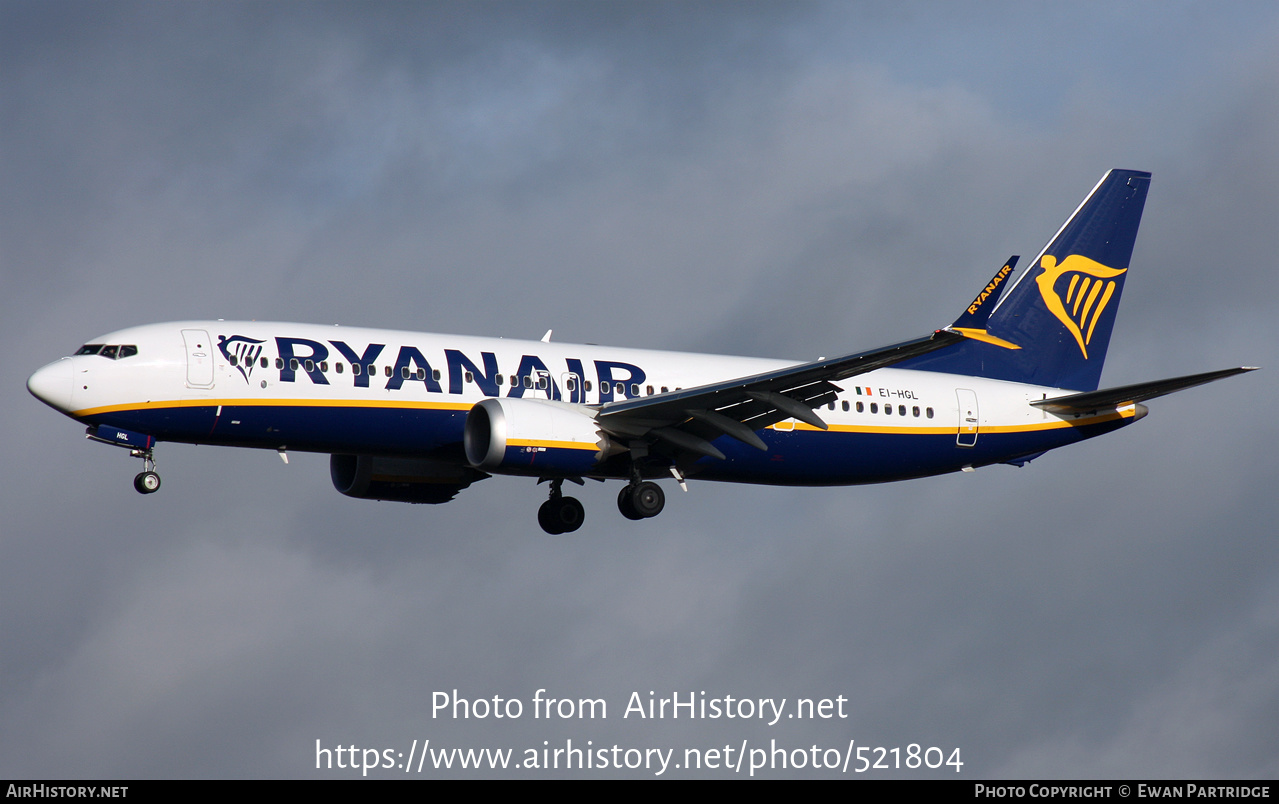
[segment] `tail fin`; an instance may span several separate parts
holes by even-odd
[[[989,316],[985,330],[950,348],[899,365],[904,368],[974,375],[1034,384],[1090,391],[1098,386],[1149,185],[1150,173],[1115,169],[1107,173],[1035,259],[1031,261]]]

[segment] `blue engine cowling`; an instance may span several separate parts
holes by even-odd
[[[426,504],[436,504],[448,502],[461,490],[488,475],[456,462],[426,458],[407,458],[380,456],[332,454],[330,462],[331,479],[335,488],[345,495],[356,498]]]

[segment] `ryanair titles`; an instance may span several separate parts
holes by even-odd
[[[995,293],[1003,282],[1012,271],[1012,264],[1005,264],[997,274],[992,279],[967,309],[968,314],[975,314],[985,300]]]
[[[356,348],[342,340],[319,341],[305,338],[274,337],[275,355],[269,355],[269,341],[238,335],[218,335],[219,349],[226,360],[249,383],[255,372],[276,371],[281,384],[307,380],[318,385],[331,385],[330,376],[345,373],[342,361],[330,366],[328,360],[343,361],[349,368],[350,380],[356,388],[378,387],[393,391],[418,382],[430,393],[462,394],[467,383],[473,383],[487,396],[523,397],[529,395],[576,403],[586,402],[588,392],[601,403],[637,395],[648,374],[640,367],[626,362],[593,360],[589,378],[582,359],[567,357],[561,370],[553,371],[539,355],[522,355],[514,373],[504,374],[494,352],[482,351],[477,357],[454,349],[444,349],[441,356],[429,356],[415,346],[372,343]]]

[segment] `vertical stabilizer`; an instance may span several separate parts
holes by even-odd
[[[1029,263],[987,319],[985,331],[989,337],[971,340],[900,366],[906,368],[965,374],[1088,391],[1098,386],[1149,185],[1150,173],[1115,169],[1107,173],[1035,259]]]

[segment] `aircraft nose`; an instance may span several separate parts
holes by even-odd
[[[72,408],[73,373],[70,358],[63,358],[39,369],[28,379],[27,386],[30,393],[48,405],[64,413],[70,412]]]

